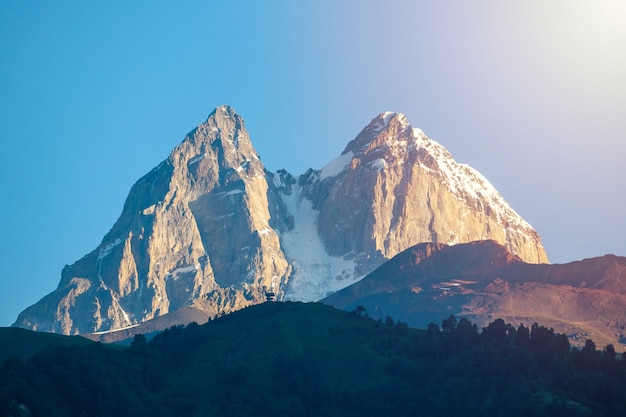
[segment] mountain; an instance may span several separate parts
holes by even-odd
[[[570,350],[567,338],[538,325],[531,328],[513,327],[497,319],[479,333],[475,325],[463,319],[452,325],[432,326],[427,330],[409,328],[406,324],[388,319],[383,322],[316,303],[269,302],[249,307],[201,325],[170,328],[148,341],[146,337],[137,336],[129,347],[90,342],[79,336],[65,336],[64,341],[77,340],[44,348],[51,335],[19,329],[21,334],[8,340],[0,331],[0,348],[8,341],[32,351],[21,358],[0,359],[0,415],[5,416],[217,416],[416,416],[544,416],[553,415],[582,416],[623,416],[626,410],[623,382],[626,377],[626,361],[609,348],[597,349],[591,344],[580,350]],[[40,348],[32,353],[33,344]]]
[[[426,327],[429,322],[437,323],[453,314],[458,317],[466,317],[479,326],[485,326],[496,317],[517,325],[522,323],[529,327],[534,323],[540,323],[568,336],[573,345],[582,346],[588,337],[601,345],[612,344],[626,351],[626,273],[626,257],[607,255],[564,264],[528,264],[495,241],[478,241],[454,246],[431,243],[419,244],[400,253],[358,282],[326,298],[321,302],[350,311],[361,304],[372,317],[384,318],[388,315],[417,327]]]
[[[378,265],[407,248],[422,242],[460,243],[493,238],[530,263],[543,263],[548,261],[538,233],[516,213],[485,178],[469,166],[457,163],[444,147],[425,136],[421,130],[413,128],[402,114],[388,112],[379,115],[348,144],[342,154],[320,170],[309,170],[298,178],[293,190],[288,186],[295,181],[286,182],[281,178],[277,185],[288,208],[295,218],[295,227],[282,235],[288,257],[298,261],[286,292],[287,296],[307,301],[317,300],[359,279]]]
[[[548,262],[538,234],[506,202],[486,179],[467,165],[458,164],[443,147],[412,127],[401,113],[381,113],[350,142],[342,154],[320,170],[311,169],[297,177],[283,170],[273,173],[266,170],[251,143],[242,118],[229,106],[220,106],[211,113],[206,122],[190,132],[167,159],[132,186],[120,216],[100,245],[75,263],[64,268],[57,289],[20,314],[14,326],[66,334],[81,334],[126,329],[189,306],[207,318],[228,313],[265,300],[265,291],[274,291],[279,299],[313,301],[354,283],[397,253],[420,242],[461,243],[484,239],[494,239],[528,262]]]

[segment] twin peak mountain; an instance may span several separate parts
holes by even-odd
[[[21,313],[14,325],[40,331],[73,334],[101,332],[129,327],[187,307],[198,309],[210,316],[224,314],[265,300],[265,291],[273,291],[280,300],[316,301],[359,280],[391,257],[421,242],[453,244],[492,239],[528,263],[548,263],[538,232],[521,218],[482,175],[467,165],[457,163],[444,147],[425,136],[422,131],[411,126],[403,114],[388,112],[377,116],[348,144],[342,154],[320,170],[311,169],[296,177],[282,169],[274,173],[266,170],[251,143],[242,118],[228,105],[213,110],[207,121],[191,131],[169,157],[132,186],[120,217],[96,249],[64,269],[57,289]]]

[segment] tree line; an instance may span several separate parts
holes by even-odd
[[[139,334],[128,348],[99,344],[44,349],[29,359],[10,358],[0,365],[0,416],[205,416],[256,416],[275,415],[378,416],[391,413],[400,416],[622,416],[626,415],[626,357],[609,344],[600,350],[589,339],[581,349],[571,347],[566,336],[537,324],[530,327],[511,325],[498,318],[481,330],[467,319],[451,316],[424,329],[414,329],[389,317],[385,320],[372,320],[361,307],[353,313],[334,312],[328,326],[315,326],[315,317],[308,317],[305,324],[285,324],[288,319],[274,317],[276,327],[283,326],[293,338],[264,338],[250,331],[251,326],[231,318],[218,329],[215,322],[200,326],[174,327],[149,340]],[[301,331],[308,336],[306,340],[295,334]]]

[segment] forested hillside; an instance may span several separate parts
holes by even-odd
[[[383,321],[372,320],[361,307],[349,314],[318,303],[265,303],[228,315],[205,324],[171,328],[150,340],[138,335],[129,348],[98,343],[44,346],[28,358],[13,356],[4,360],[0,368],[0,416],[290,416],[416,416],[621,416],[626,415],[626,360],[610,346],[598,348],[589,340],[583,349],[571,349],[566,336],[539,325],[530,328],[508,324],[498,318],[482,331],[465,319],[458,320],[453,316],[424,330],[414,329],[389,317]]]

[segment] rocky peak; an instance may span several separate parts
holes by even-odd
[[[262,175],[264,170],[257,153],[251,143],[242,118],[230,106],[221,106],[214,110],[209,116],[206,122],[200,125],[189,133],[183,141],[171,154],[169,160],[182,174],[189,174],[192,180],[188,184],[185,175],[181,178],[183,182],[195,189],[195,193],[202,193],[210,191],[217,184],[224,186],[230,183],[240,181],[247,177]]]
[[[350,152],[354,155],[359,156],[365,156],[382,148],[386,148],[394,146],[395,142],[405,142],[411,140],[412,134],[412,128],[403,113],[387,112],[380,114],[376,117],[359,133],[355,139],[349,142],[342,154]]]
[[[193,305],[203,309],[210,315],[221,314],[263,300],[263,290],[274,285],[281,287],[289,275],[287,263],[281,251],[278,235],[270,225],[268,190],[264,167],[251,143],[242,118],[229,106],[221,106],[211,113],[206,121],[190,132],[165,161],[141,179],[132,187],[119,219],[97,249],[63,270],[61,282],[57,290],[21,314],[16,324],[33,329],[71,334],[119,329],[152,319],[183,307]]]
[[[467,165],[457,163],[449,152],[441,145],[428,137],[419,129],[413,128],[402,113],[385,112],[375,117],[346,148],[342,155],[321,170],[319,179],[333,178],[319,189],[314,188],[308,195],[321,197],[313,206],[320,207],[319,226],[330,253],[338,254],[362,250],[378,252],[388,259],[407,247],[420,242],[462,243],[474,240],[492,239],[504,244],[514,253],[530,262],[548,262],[537,233],[509,205],[488,181],[479,173]]]
[[[187,134],[166,160],[138,181],[131,189],[120,217],[96,249],[63,270],[59,288],[19,315],[16,325],[33,329],[71,334],[99,332],[128,327],[189,306],[202,310],[207,317],[225,313],[265,300],[264,293],[269,288],[281,299],[316,301],[357,281],[391,257],[416,244],[426,242],[424,256],[437,248],[436,244],[456,244],[492,238],[528,262],[547,262],[539,236],[504,200],[485,178],[469,167],[455,162],[446,149],[410,125],[403,114],[389,112],[378,115],[346,148],[343,154],[320,170],[310,170],[296,178],[282,169],[275,174],[265,170],[250,140],[242,118],[228,105],[216,108],[204,122]]]

